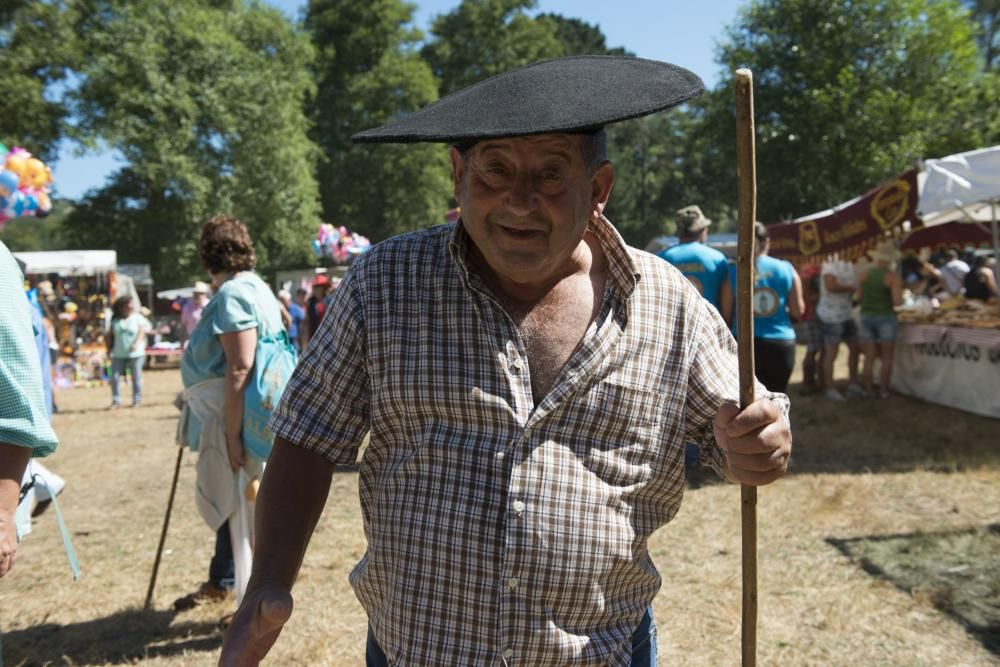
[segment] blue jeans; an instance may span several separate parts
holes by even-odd
[[[882,316],[862,316],[860,332],[859,338],[863,341],[888,342],[895,342],[897,331],[897,319],[895,315],[884,315]]]
[[[126,372],[126,368],[130,373],[132,378],[133,394],[133,405],[138,405],[141,399],[142,368],[144,364],[145,354],[137,357],[123,358],[111,357],[112,371],[110,381],[112,392],[112,402],[116,405],[120,404],[119,380]]]
[[[632,655],[629,667],[655,667],[657,663],[656,627],[652,617],[652,608],[648,608],[632,637]],[[378,645],[369,625],[366,649],[366,667],[388,667],[388,662],[384,653]]]

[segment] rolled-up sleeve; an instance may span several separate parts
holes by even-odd
[[[363,261],[359,261],[348,274],[334,294],[322,323],[296,368],[269,425],[273,433],[298,446],[320,454],[334,464],[350,464],[356,461],[359,446],[369,427],[370,381],[368,370],[362,275]]]
[[[0,443],[31,448],[33,457],[45,457],[56,450],[58,442],[49,422],[45,407],[42,370],[35,342],[29,303],[24,292],[21,272],[8,249],[0,242],[0,306]]]

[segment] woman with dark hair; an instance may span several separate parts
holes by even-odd
[[[263,472],[264,461],[248,455],[243,442],[244,395],[255,361],[258,338],[284,330],[279,305],[268,285],[253,272],[256,260],[252,240],[244,224],[228,215],[215,215],[203,225],[198,245],[201,262],[210,275],[214,295],[204,308],[182,356],[183,410],[178,433],[181,440],[199,452],[196,500],[200,514],[216,532],[215,553],[210,563],[208,579],[193,593],[174,601],[176,610],[190,609],[206,601],[226,599],[235,587],[238,603],[248,579],[252,549],[252,526],[243,510]]]
[[[131,375],[133,390],[132,407],[138,407],[141,401],[142,385],[142,369],[144,365],[147,334],[152,328],[151,323],[141,314],[135,312],[134,300],[129,296],[122,296],[116,299],[112,307],[112,319],[107,342],[107,348],[111,358],[111,375],[110,382],[112,393],[111,409],[117,409],[120,405],[119,381],[128,369]]]
[[[794,367],[796,337],[790,318],[800,318],[805,310],[801,280],[794,268],[789,262],[769,256],[769,235],[765,225],[756,221],[755,226],[756,255],[753,275],[754,279],[752,300],[754,329],[754,355],[756,376],[769,391],[786,392],[789,379]],[[730,278],[735,281],[735,266]],[[733,290],[735,295],[737,289],[734,283]],[[737,323],[734,317],[734,332]]]

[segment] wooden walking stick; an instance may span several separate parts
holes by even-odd
[[[177,485],[184,446],[178,446],[178,452],[167,506],[160,538],[145,602],[144,607],[147,610],[151,608],[152,599],[161,558],[173,505]]]
[[[735,74],[738,182],[737,314],[738,332],[738,354],[740,397],[740,410],[744,409],[754,401],[753,308],[753,271],[755,258],[754,239],[754,228],[756,213],[756,184],[752,71],[740,68]],[[741,485],[742,561],[742,630],[741,639],[743,667],[756,667],[757,596],[757,491],[755,486]]]

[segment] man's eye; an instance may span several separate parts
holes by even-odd
[[[502,175],[508,173],[504,165],[496,163],[493,163],[486,166],[485,171],[490,174],[497,175]]]
[[[539,175],[542,181],[557,181],[561,179],[561,173],[555,170],[548,170],[542,171]]]

